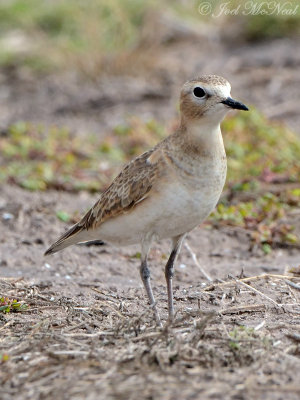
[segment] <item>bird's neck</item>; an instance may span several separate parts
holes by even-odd
[[[203,153],[212,153],[221,151],[225,150],[224,149],[223,141],[220,126],[220,121],[214,121],[210,119],[206,118],[201,118],[201,119],[189,121],[182,119],[180,128],[178,132],[179,132],[184,144],[190,148],[194,148],[196,152]]]

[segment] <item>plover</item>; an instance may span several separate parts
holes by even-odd
[[[227,80],[215,75],[205,75],[187,82],[182,87],[180,98],[180,110],[181,118],[179,128],[172,134],[151,149],[129,162],[106,190],[101,194],[99,199],[83,218],[65,233],[46,251],[46,255],[51,254],[77,243],[99,240],[119,246],[141,244],[141,256],[140,275],[157,322],[161,324],[150,282],[150,273],[147,261],[148,253],[153,241],[171,237],[172,249],[165,267],[165,274],[167,285],[169,319],[173,320],[174,314],[172,280],[174,273],[174,265],[185,235],[201,223],[214,209],[220,197],[226,178],[227,163],[220,126],[222,120],[230,109],[249,110],[246,106],[230,97],[231,86]]]

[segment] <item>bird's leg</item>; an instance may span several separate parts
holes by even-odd
[[[182,235],[172,238],[173,246],[172,245],[172,250],[166,265],[165,268],[165,276],[167,284],[168,299],[168,303],[169,321],[173,322],[174,316],[173,291],[172,279],[174,275],[174,264],[181,247],[181,245],[185,235]]]
[[[154,314],[156,321],[159,326],[162,326],[159,314],[156,305],[150,281],[150,271],[148,267],[147,260],[147,256],[145,256],[142,260],[140,268],[140,274],[150,303],[150,305],[153,309]]]

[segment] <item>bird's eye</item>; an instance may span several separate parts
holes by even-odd
[[[193,93],[195,96],[196,97],[200,98],[204,97],[206,93],[205,92],[201,87],[195,87],[193,91]]]

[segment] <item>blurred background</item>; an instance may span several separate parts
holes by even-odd
[[[227,192],[213,217],[214,221],[246,227],[253,231],[253,240],[263,245],[266,253],[278,242],[294,243],[298,241],[291,224],[270,229],[271,224],[299,206],[299,142],[296,135],[300,133],[299,99],[300,95],[300,10],[298,1],[250,1],[136,0],[42,0],[1,0],[0,7],[0,181],[3,185],[16,185],[26,190],[97,191],[105,188],[124,162],[151,146],[174,129],[178,122],[178,96],[181,85],[188,79],[206,73],[222,75],[232,83],[232,96],[250,106],[251,112],[234,114],[225,121],[223,128],[229,160]],[[72,216],[62,212],[57,216],[66,221],[72,220]]]
[[[64,125],[81,132],[102,131],[123,122],[127,115],[136,114],[143,118],[155,118],[164,122],[177,115],[174,110],[180,86],[186,79],[204,73],[214,73],[226,76],[232,82],[233,94],[254,105],[270,118],[283,119],[294,129],[299,131],[299,117],[297,101],[299,97],[299,79],[298,72],[300,60],[299,42],[300,24],[299,2],[269,1],[224,1],[180,0],[170,1],[110,0],[106,2],[95,0],[82,1],[78,0],[2,0],[0,6],[1,128],[19,120]]]

